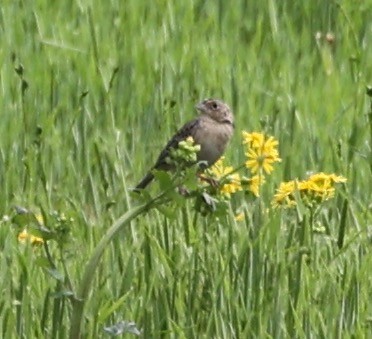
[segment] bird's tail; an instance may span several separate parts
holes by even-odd
[[[146,174],[146,175],[141,181],[135,188],[135,190],[138,190],[143,189],[153,180],[154,176],[151,172],[150,172]]]

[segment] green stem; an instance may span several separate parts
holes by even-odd
[[[71,291],[73,293],[75,289],[74,289],[71,278],[70,277],[69,272],[67,268],[66,261],[65,261],[63,249],[61,245],[59,245],[59,249],[60,261],[62,265],[65,278],[64,282],[67,286],[70,292]]]
[[[44,248],[46,255],[46,257],[48,261],[51,268],[55,269],[56,267],[56,266],[50,253],[47,241],[44,241],[43,246],[44,244]]]
[[[122,230],[124,226],[128,225],[132,220],[142,213],[154,207],[155,203],[163,197],[163,193],[157,197],[142,205],[136,207],[128,211],[119,218],[114,223],[107,231],[103,238],[99,242],[85,267],[85,270],[76,296],[73,302],[73,307],[72,312],[70,334],[70,339],[77,339],[81,337],[81,325],[84,312],[84,307],[90,291],[95,272],[98,266],[100,260],[107,246],[118,232]]]

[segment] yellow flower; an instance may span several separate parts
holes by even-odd
[[[261,185],[265,182],[265,179],[263,175],[255,175],[249,179],[248,180],[248,190],[252,192],[256,197],[259,197],[260,195],[260,189]]]
[[[38,213],[34,214],[34,215],[40,225],[44,225],[44,219],[42,214],[41,213]]]
[[[243,140],[243,144],[247,144],[251,147],[255,148],[259,148],[264,142],[264,135],[261,133],[255,132],[249,133],[245,131],[242,132]]]
[[[230,175],[225,179],[229,181],[228,182],[222,185],[221,192],[227,196],[230,197],[230,194],[232,194],[242,190],[240,178],[240,176],[238,173],[234,173]]]
[[[245,144],[247,148],[246,154],[247,160],[245,166],[250,169],[252,173],[257,173],[263,171],[269,175],[273,170],[273,164],[276,162],[280,162],[279,154],[277,149],[278,141],[271,137],[266,138],[264,134],[258,133],[257,132],[249,133],[242,131],[243,139],[243,144]]]
[[[237,173],[233,173],[233,166],[224,166],[224,157],[221,157],[208,171],[213,178],[217,180],[222,180],[222,185],[220,189],[221,193],[228,197],[232,194],[242,190],[241,181],[240,175]]]
[[[311,175],[308,179],[307,182],[309,189],[313,191],[314,196],[323,200],[327,200],[333,197],[335,192],[335,188],[334,188],[333,184],[338,183],[343,183],[347,181],[347,179],[341,176],[337,176],[334,174],[329,175],[322,172]]]
[[[26,227],[23,231],[18,234],[18,241],[22,243],[24,243],[27,241],[28,241],[33,245],[40,245],[44,243],[44,242],[43,238],[39,237],[33,235],[28,233]],[[37,225],[42,226],[44,225],[44,221],[43,216],[41,213],[36,213],[34,214],[30,212],[26,212],[31,214],[36,220],[35,221],[39,224]]]
[[[240,212],[242,213],[238,213],[235,217],[235,220],[239,222],[242,221],[244,221],[245,217],[244,212]]]
[[[347,181],[347,179],[341,176],[337,176],[334,174],[326,174],[321,172],[311,175],[308,179],[301,181],[294,180],[281,183],[273,199],[272,203],[274,207],[282,206],[287,207],[291,207],[296,205],[295,196],[295,192],[299,192],[300,196],[306,205],[311,206],[318,204],[331,198],[334,196],[335,190],[334,183],[343,183]]]
[[[24,243],[27,241],[28,241],[33,245],[40,245],[44,243],[44,240],[41,238],[28,233],[26,229],[19,233],[18,236],[18,241]]]
[[[287,182],[282,182],[277,190],[277,192],[274,196],[273,203],[274,207],[281,205],[285,207],[290,207],[296,205],[296,203],[294,199],[294,193],[298,187],[298,182],[294,180]]]
[[[233,169],[233,167],[231,166],[225,166],[224,163],[225,157],[223,156],[210,168],[209,172],[217,179],[219,179],[230,173]]]
[[[321,186],[330,185],[333,183],[344,183],[348,180],[344,177],[335,175],[336,174],[326,174],[322,172],[311,175],[308,179],[308,181],[314,182],[313,183]]]

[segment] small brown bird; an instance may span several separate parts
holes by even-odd
[[[187,123],[179,130],[176,133],[168,143],[160,154],[155,164],[152,169],[171,170],[172,166],[165,160],[170,156],[170,150],[178,147],[179,142],[184,140],[191,136],[196,144],[200,145],[200,150],[197,155],[197,162],[201,162],[202,169],[208,167],[214,164],[223,154],[227,145],[233,134],[234,128],[234,120],[232,112],[227,104],[218,99],[205,99],[194,107],[201,113],[198,117]],[[153,180],[154,176],[150,170],[136,187],[135,190],[143,189]]]

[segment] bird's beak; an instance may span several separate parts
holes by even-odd
[[[204,111],[204,105],[201,101],[200,103],[198,103],[195,107],[197,111],[202,112]]]

